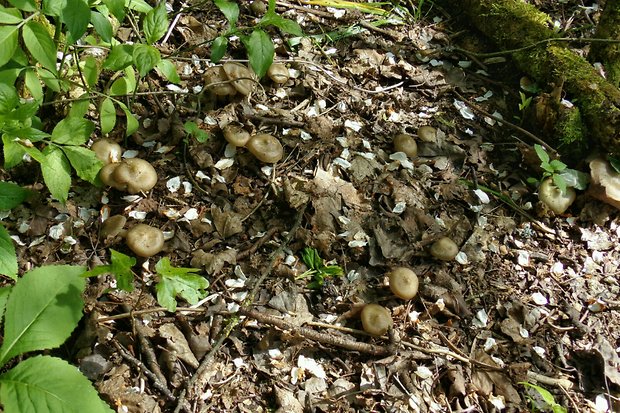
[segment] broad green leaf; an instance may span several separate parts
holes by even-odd
[[[19,97],[15,88],[7,84],[0,83],[0,115],[6,114],[10,112],[18,105],[19,101]]]
[[[34,0],[9,0],[9,3],[15,7],[21,10],[29,12],[35,12],[37,8]]]
[[[20,138],[23,140],[28,140],[31,142],[36,142],[40,141],[49,137],[50,135],[38,129],[21,124],[14,128],[12,127],[5,127],[5,132],[10,135],[16,137]]]
[[[559,160],[555,159],[556,160],[552,160],[549,164],[554,171],[561,171],[565,169],[566,169],[567,165]]]
[[[13,68],[2,70],[0,70],[0,83],[11,85],[15,83],[21,72],[24,65],[18,68]],[[16,51],[23,53],[19,47]]]
[[[47,146],[43,152],[45,158],[41,165],[41,169],[45,183],[53,197],[62,203],[66,203],[68,197],[68,193],[71,186],[71,172],[69,163],[62,150],[54,146]],[[26,151],[30,154],[30,151],[26,147]]]
[[[0,395],[5,411],[9,412],[32,413],[85,413],[112,413],[111,409],[100,399],[97,392],[89,380],[74,366],[59,358],[39,355],[20,362],[17,366],[0,376]]]
[[[113,34],[113,28],[108,18],[101,13],[96,11],[91,11],[90,20],[94,27],[96,32],[98,33],[102,40],[108,43],[112,40]]]
[[[59,17],[62,12],[63,7],[66,5],[65,0],[42,0],[42,10],[44,14],[50,16]]]
[[[284,18],[274,12],[267,12],[261,20],[259,24],[264,27],[271,25],[276,27],[283,31],[283,32],[297,36],[302,36],[304,35],[302,30],[298,23],[292,20]]]
[[[10,235],[4,226],[0,225],[0,274],[9,277],[14,280],[17,280],[18,264],[15,249]]]
[[[177,72],[177,69],[175,65],[171,60],[167,59],[162,59],[156,66],[156,68],[168,81],[176,84],[180,83],[181,80]]]
[[[550,157],[542,146],[538,144],[535,144],[534,147],[535,151],[541,162],[545,163],[549,163],[550,159]]]
[[[0,288],[0,324],[1,324],[9,295],[12,290],[12,286],[6,286]]]
[[[0,26],[0,43],[3,47],[0,47],[0,67],[4,66],[7,63],[11,60],[17,48],[18,44],[18,26]]]
[[[104,5],[105,4],[112,15],[114,15],[121,24],[124,19],[126,14],[125,5],[125,0],[103,0]]]
[[[142,0],[124,0],[125,7],[138,12],[141,13],[148,13],[152,8],[146,1]]]
[[[87,142],[96,127],[93,122],[84,118],[68,117],[57,123],[52,132],[51,141],[60,144],[77,145],[81,145]]]
[[[87,56],[83,63],[83,73],[84,79],[87,85],[92,88],[97,83],[99,76],[99,72],[97,64],[97,60],[92,56]]]
[[[614,156],[610,156],[609,155],[608,160],[615,172],[620,173],[620,159]]]
[[[134,45],[128,45],[125,44],[112,47],[106,59],[103,64],[103,67],[110,70],[117,71],[121,70],[132,64],[133,60],[133,53]]]
[[[563,193],[566,193],[567,185],[566,181],[565,180],[562,175],[557,174],[553,174],[552,177],[553,184]]]
[[[56,64],[56,47],[47,29],[41,24],[35,21],[31,21],[22,27],[22,36],[27,49],[40,64],[51,72],[55,74],[57,73]]]
[[[75,170],[78,176],[82,179],[93,184],[95,183],[99,171],[103,165],[100,160],[96,157],[95,153],[91,150],[82,146],[63,146],[62,149],[69,160],[70,164]]]
[[[26,153],[33,159],[41,164],[43,164],[47,159],[45,155],[38,149],[33,146],[26,144],[25,145],[21,145]]]
[[[122,77],[115,80],[111,86],[109,92],[111,96],[122,96],[130,94],[133,90],[129,86],[126,77]]]
[[[131,269],[136,263],[138,261],[133,257],[129,256],[114,250],[110,248],[111,258],[111,271],[115,276],[118,288],[124,291],[133,291],[134,287],[134,275]]]
[[[47,70],[48,69],[40,68],[38,71],[40,78],[46,86],[52,90],[57,93],[61,91],[61,84],[59,80],[54,73]]]
[[[16,184],[9,182],[0,182],[0,210],[9,210],[17,206],[27,199],[30,193],[31,192],[23,188]]]
[[[163,37],[168,29],[169,25],[166,8],[166,1],[161,0],[158,5],[147,13],[143,21],[143,30],[148,44],[153,44]]]
[[[195,138],[199,143],[203,143],[207,141],[210,137],[209,133],[199,127],[195,122],[191,121],[184,122],[184,128],[187,133]]]
[[[138,130],[139,126],[138,120],[137,119],[131,112],[125,104],[119,102],[119,105],[124,112],[126,117],[126,131],[125,135],[128,136],[132,135],[132,134]]]
[[[579,190],[585,190],[589,183],[590,179],[590,175],[576,170],[567,168],[559,174],[565,181],[567,186],[572,187]]]
[[[168,258],[162,258],[157,263],[155,268],[160,279],[156,287],[158,303],[169,311],[174,312],[177,306],[176,297],[178,296],[184,299],[191,304],[195,304],[207,294],[205,290],[209,287],[209,283],[207,279],[194,273],[200,270],[193,268],[172,267]]]
[[[71,44],[73,44],[83,36],[87,28],[90,21],[91,13],[88,3],[84,0],[64,0],[65,4],[60,15],[61,19],[67,28],[67,41]]]
[[[274,46],[269,36],[263,31],[259,29],[255,29],[246,41],[246,48],[248,53],[250,65],[259,78],[263,77],[273,62],[274,50]]]
[[[6,24],[11,25],[21,23],[23,19],[19,10],[15,9],[8,9],[0,5],[0,24]]]
[[[24,79],[25,84],[34,99],[39,102],[42,102],[44,96],[43,94],[43,90],[41,82],[35,70],[29,68],[25,70]]]
[[[13,288],[6,305],[4,331],[4,340],[0,349],[0,365],[4,365],[9,360],[18,355],[28,352],[54,348],[60,346],[70,335],[77,325],[82,315],[83,303],[81,295],[85,286],[85,279],[80,276],[85,271],[85,267],[65,265],[51,265],[37,268],[26,273],[20,278]],[[4,382],[0,389],[4,390]]]
[[[161,59],[159,50],[152,46],[148,45],[140,44],[136,44],[133,51],[133,61],[141,77],[143,77],[147,75],[149,71],[153,69]]]
[[[90,101],[88,98],[88,94],[81,95],[84,99],[73,102],[68,116],[69,117],[83,118],[87,114],[90,103]]]
[[[212,42],[211,53],[211,61],[214,63],[218,63],[226,53],[228,44],[228,38],[224,36],[219,36]]]
[[[239,7],[236,3],[225,0],[214,0],[214,4],[219,8],[229,22],[231,26],[235,26],[239,16]]]
[[[2,140],[3,144],[4,166],[6,169],[10,169],[16,166],[22,162],[25,152],[23,146],[18,143],[13,137],[3,133]]]
[[[40,107],[40,103],[36,101],[31,102],[27,102],[19,104],[17,108],[10,113],[10,114],[6,116],[6,119],[10,119],[18,121],[23,123],[28,124],[32,118],[36,115]]]
[[[116,112],[115,107],[113,102],[111,98],[107,98],[102,101],[100,108],[100,121],[102,134],[107,134],[112,131],[116,123]]]

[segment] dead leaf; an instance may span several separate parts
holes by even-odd
[[[352,183],[348,182],[337,176],[333,175],[333,170],[326,171],[318,167],[313,182],[315,186],[314,189],[315,194],[320,195],[337,195],[341,196],[343,201],[349,206],[365,209],[369,209],[368,203],[363,199],[362,199],[357,190]]]
[[[211,213],[213,217],[213,221],[216,229],[223,238],[227,238],[238,233],[242,232],[243,228],[240,215],[232,211],[223,211],[216,206],[212,206]]]
[[[188,342],[182,332],[172,323],[166,323],[159,327],[160,336],[165,339],[167,344],[166,347],[168,351],[175,352],[178,358],[194,368],[198,368],[199,363],[189,346]]]

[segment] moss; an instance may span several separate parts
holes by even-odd
[[[620,86],[620,44],[616,43],[592,43],[589,57],[590,61],[598,61],[602,63],[606,71],[608,81],[617,87]],[[620,5],[620,0],[607,0],[604,7],[601,18],[594,36],[595,38],[620,40]]]
[[[589,145],[586,136],[586,129],[583,123],[580,111],[578,107],[574,106],[573,107],[562,110],[555,125],[555,135],[557,148],[563,159],[567,160],[569,163],[574,164],[585,158],[588,154]]]

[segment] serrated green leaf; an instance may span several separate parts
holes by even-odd
[[[142,0],[124,0],[124,5],[131,10],[138,11],[136,12],[143,13],[148,13],[152,8],[146,1]]]
[[[6,114],[10,112],[18,105],[19,101],[19,97],[15,88],[7,84],[0,83],[0,115]]]
[[[141,77],[146,76],[157,64],[161,60],[161,56],[159,50],[152,46],[148,45],[140,44],[136,44],[133,51],[133,61]]]
[[[231,26],[235,26],[239,16],[239,7],[236,3],[225,0],[214,0],[214,4],[218,7],[225,17],[229,22]]]
[[[41,151],[34,147],[29,145],[22,145],[23,148],[26,153],[33,159],[41,164],[45,162],[46,162],[46,157]]]
[[[126,117],[126,136],[130,136],[131,135],[137,131],[139,127],[139,124],[137,119],[131,112],[125,104],[119,102],[119,105],[123,111]]]
[[[108,18],[101,13],[96,11],[91,11],[90,16],[90,20],[95,30],[102,40],[108,43],[111,42],[113,35],[113,28]]]
[[[37,22],[31,21],[22,27],[22,36],[27,49],[40,64],[51,72],[55,74],[57,73],[56,64],[56,47],[47,29],[41,24]]]
[[[94,152],[91,150],[82,146],[63,146],[62,149],[69,160],[70,164],[75,170],[78,176],[82,179],[93,184],[95,184],[99,171],[103,165]]]
[[[541,162],[545,163],[549,163],[550,159],[550,157],[542,146],[538,144],[535,144],[534,147],[535,151]]]
[[[12,286],[5,286],[0,288],[0,323],[1,325],[3,319],[7,301],[11,291],[12,291]]]
[[[6,8],[0,5],[0,24],[6,24],[11,25],[21,23],[23,19],[20,11],[16,9]]]
[[[4,365],[7,361],[16,356],[27,352],[55,348],[62,344],[76,327],[82,315],[83,303],[81,295],[85,286],[85,280],[80,276],[85,270],[82,266],[52,265],[37,268],[26,273],[20,278],[13,288],[6,305],[4,332],[4,340],[0,349],[0,365]]]
[[[264,27],[271,25],[276,27],[283,31],[283,32],[297,36],[302,36],[304,35],[302,30],[298,23],[292,20],[284,18],[274,12],[267,12],[261,20],[259,24]]]
[[[190,121],[184,122],[184,128],[187,133],[195,138],[198,142],[202,143],[207,142],[210,137],[209,133],[205,131],[198,127],[197,123]]]
[[[3,134],[2,139],[3,144],[4,166],[6,169],[10,169],[18,165],[22,162],[25,152],[24,148],[10,136],[6,134]]]
[[[274,50],[274,46],[270,37],[263,31],[259,29],[255,29],[247,40],[246,44],[250,65],[259,78],[263,77],[273,62]]]
[[[52,132],[51,141],[59,144],[80,145],[86,143],[95,129],[95,125],[92,121],[82,118],[72,117],[68,117],[57,123]]]
[[[83,73],[84,79],[87,85],[91,88],[97,84],[99,77],[99,72],[98,68],[97,61],[93,56],[88,56],[84,59],[83,66]]]
[[[9,277],[14,280],[17,280],[18,264],[15,249],[10,235],[3,225],[0,225],[0,274]]]
[[[90,104],[90,100],[88,98],[88,94],[85,93],[81,98],[87,97],[84,99],[78,100],[73,102],[69,113],[68,117],[82,118],[88,113],[88,109]]]
[[[34,0],[9,0],[9,3],[15,7],[21,10],[29,12],[35,12],[37,8]]]
[[[105,4],[112,15],[114,15],[121,24],[124,19],[126,14],[125,7],[125,0],[103,0],[104,5]]]
[[[49,356],[36,356],[20,362],[17,366],[0,376],[0,393],[5,411],[25,413],[80,413],[84,412],[95,413],[112,413],[111,409],[103,402],[89,380],[74,366],[61,359]]]
[[[177,72],[176,66],[171,60],[167,59],[162,59],[156,66],[157,70],[170,82],[177,84],[180,83],[181,80]]]
[[[62,22],[66,25],[67,31],[67,40],[69,44],[73,44],[83,36],[87,28],[90,21],[91,13],[88,3],[84,0],[64,0],[65,4],[60,15]]]
[[[48,146],[43,150],[44,159],[41,163],[41,169],[45,183],[53,197],[62,203],[66,203],[68,197],[68,193],[71,186],[71,171],[69,162],[63,152],[58,148],[54,146]],[[32,155],[29,149],[25,148],[27,152]]]
[[[160,278],[156,287],[158,303],[173,313],[176,309],[176,297],[178,296],[184,299],[191,304],[195,304],[207,295],[205,290],[209,287],[209,282],[203,277],[194,273],[200,270],[193,268],[173,267],[170,263],[169,259],[166,257],[159,260],[155,267],[156,271]]]
[[[14,183],[8,182],[0,182],[0,210],[9,210],[17,206],[27,199],[30,193],[31,192],[27,190]]]
[[[211,54],[210,58],[213,63],[218,63],[226,53],[228,45],[228,38],[224,36],[219,36],[213,41],[211,49]]]
[[[113,102],[111,98],[107,98],[102,101],[100,108],[100,121],[102,133],[105,135],[112,131],[116,123],[116,110]]]
[[[132,268],[136,264],[137,260],[133,257],[123,254],[110,248],[111,258],[111,262],[112,272],[115,276],[118,288],[125,291],[133,291],[134,287],[134,276]]]
[[[57,93],[61,91],[61,84],[59,80],[54,73],[51,72],[44,68],[38,68],[38,71],[40,78],[46,86],[52,90]]]
[[[43,90],[41,82],[35,70],[31,69],[25,69],[24,80],[26,86],[35,100],[42,103],[43,97]]]
[[[0,26],[0,43],[3,47],[0,47],[0,67],[4,66],[7,63],[12,59],[14,55],[18,45],[18,26]]]
[[[17,108],[4,118],[18,121],[24,123],[29,122],[35,116],[38,111],[40,107],[40,103],[36,101],[30,102],[20,103]]]
[[[146,14],[143,23],[143,30],[148,44],[153,44],[166,34],[165,33],[168,29],[169,25],[166,8],[166,2],[162,0],[155,7]]]
[[[112,47],[108,55],[103,64],[103,67],[108,70],[117,71],[121,70],[131,65],[133,61],[133,53],[134,45],[122,44],[124,45],[117,45]]]
[[[556,172],[558,172],[564,170],[567,166],[567,165],[559,160],[555,159],[556,160],[552,160],[549,164],[552,169]]]

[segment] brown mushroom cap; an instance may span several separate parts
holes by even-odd
[[[551,210],[556,214],[562,214],[567,210],[574,201],[576,197],[576,193],[574,189],[570,187],[567,187],[565,192],[562,192],[559,188],[555,186],[551,177],[548,177],[542,181],[538,191],[539,200],[542,202]]]
[[[221,96],[235,95],[237,91],[233,85],[228,82],[228,78],[222,66],[214,66],[206,69],[203,75],[203,80],[205,83],[205,87],[216,95]]]
[[[361,313],[361,318],[363,329],[368,333],[376,336],[380,336],[385,334],[393,324],[393,321],[389,310],[377,304],[367,304],[363,309]]]
[[[392,292],[400,298],[407,300],[411,299],[416,296],[419,286],[419,281],[417,276],[411,269],[403,267],[396,267],[389,274],[389,285]]]
[[[589,164],[591,171],[591,183],[588,189],[588,194],[615,207],[620,209],[620,174],[614,170],[606,160],[599,158],[594,158]]]
[[[144,224],[138,224],[127,231],[126,238],[125,240],[128,247],[137,255],[141,257],[150,257],[158,253],[163,249],[164,243],[164,235],[162,231],[157,228]]]
[[[420,140],[424,142],[436,142],[437,138],[437,129],[431,126],[422,126],[418,128],[418,132],[417,133]]]
[[[281,63],[272,63],[267,72],[267,74],[271,80],[275,83],[279,84],[283,84],[287,82],[290,77],[288,69],[285,64]]]
[[[233,145],[237,147],[242,147],[246,145],[250,138],[250,133],[244,129],[241,125],[233,124],[229,124],[223,128],[223,134],[226,141]]]
[[[107,186],[112,186],[116,185],[112,177],[112,174],[115,170],[119,163],[110,163],[106,165],[105,165],[100,169],[99,173],[99,177],[103,184]]]
[[[275,163],[282,159],[284,153],[282,145],[277,138],[269,134],[258,134],[251,137],[249,141],[247,142],[246,147],[256,158],[262,162],[269,163]]]
[[[405,134],[398,134],[393,138],[394,147],[397,152],[404,152],[408,157],[413,158],[417,156],[417,144],[413,137],[409,135]]]
[[[157,182],[157,174],[154,168],[148,161],[138,158],[126,159],[119,163],[111,174],[112,186],[119,190],[125,191],[131,194],[136,194],[143,191],[147,191],[153,188]]]
[[[122,149],[119,144],[108,139],[104,138],[96,141],[91,145],[91,150],[95,152],[97,158],[102,161],[105,165],[121,161]]]
[[[233,62],[228,62],[223,65],[223,69],[227,77],[232,83],[233,87],[240,93],[246,96],[253,92],[256,86],[256,83],[254,73],[247,67],[239,63]]]
[[[450,261],[454,259],[459,252],[459,248],[453,240],[447,237],[442,237],[433,243],[430,251],[432,256],[438,259],[445,261]]]
[[[125,224],[127,220],[124,216],[120,215],[113,215],[104,221],[101,227],[100,232],[100,238],[104,239],[116,237],[118,235],[124,236],[123,229]]]

